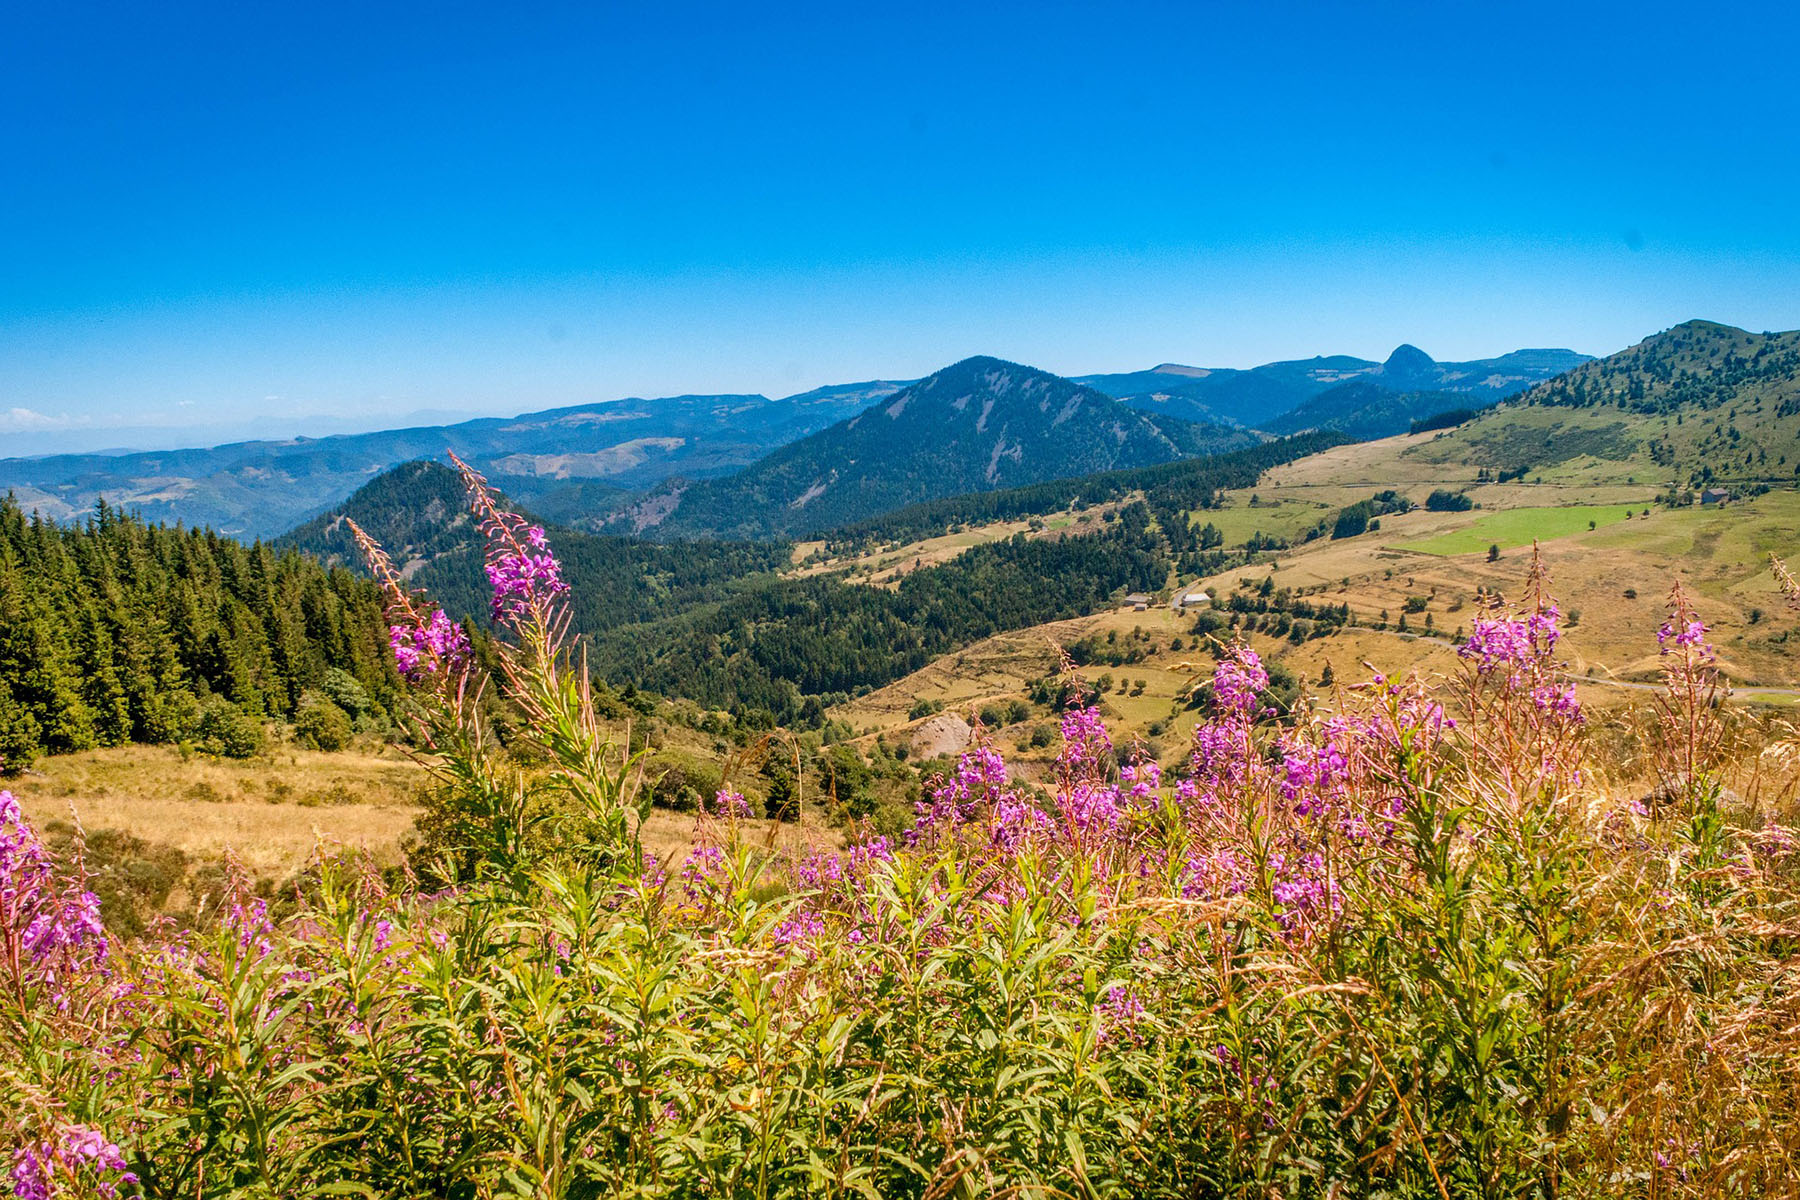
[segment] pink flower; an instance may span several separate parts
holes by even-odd
[[[1213,699],[1219,707],[1229,712],[1249,713],[1256,707],[1258,694],[1268,687],[1269,678],[1257,654],[1247,646],[1239,645],[1233,647],[1225,658],[1216,665],[1213,677]]]
[[[119,1195],[119,1187],[138,1184],[138,1177],[129,1171],[119,1146],[109,1141],[96,1129],[78,1125],[64,1128],[56,1142],[25,1147],[15,1151],[11,1172],[14,1195],[22,1200],[47,1200],[64,1191],[58,1182],[86,1183],[93,1193],[111,1200]]]
[[[1098,1041],[1102,1044],[1116,1044],[1122,1042],[1138,1044],[1144,1040],[1139,1027],[1146,1014],[1145,1006],[1124,984],[1116,984],[1109,988],[1102,999],[1096,1006],[1096,1013],[1099,1019]]]
[[[0,790],[0,946],[11,946],[0,958],[23,976],[18,982],[43,986],[54,1008],[67,1009],[69,989],[80,976],[104,971],[108,947],[96,896],[79,885],[58,880],[46,848],[24,818],[14,795]]]
[[[1709,630],[1707,625],[1698,618],[1689,618],[1677,629],[1675,619],[1665,621],[1658,631],[1658,640],[1661,653],[1667,656],[1671,651],[1671,641],[1675,647],[1694,651],[1700,659],[1709,661],[1716,656],[1715,648],[1704,640]]]
[[[720,817],[731,818],[749,818],[752,814],[750,804],[742,794],[734,790],[723,788],[714,795],[713,814]]]
[[[390,628],[390,647],[400,674],[414,683],[425,675],[451,671],[467,662],[473,653],[466,632],[440,609],[435,609],[423,623],[415,626],[397,625]]]

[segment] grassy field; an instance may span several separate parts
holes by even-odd
[[[1562,647],[1585,704],[1604,708],[1641,702],[1662,668],[1655,637],[1668,587],[1679,577],[1695,596],[1721,650],[1725,671],[1740,687],[1759,689],[1743,696],[1760,704],[1791,703],[1800,684],[1800,634],[1776,595],[1766,564],[1769,552],[1800,560],[1800,492],[1778,491],[1725,509],[1654,509],[1644,518],[1642,503],[1531,504],[1542,497],[1626,500],[1643,492],[1626,487],[1510,483],[1482,486],[1488,502],[1526,504],[1493,512],[1431,513],[1423,510],[1384,517],[1381,530],[1350,539],[1321,539],[1200,582],[1217,596],[1259,588],[1265,578],[1315,604],[1348,605],[1361,623],[1338,634],[1298,645],[1257,634],[1250,639],[1259,651],[1317,689],[1327,667],[1345,685],[1365,676],[1368,665],[1385,672],[1455,670],[1454,642],[1481,608],[1480,592],[1516,596],[1528,567],[1531,537],[1541,538],[1554,592],[1574,619]],[[915,700],[933,699],[964,718],[990,704],[1025,698],[1029,681],[1056,670],[1056,647],[1108,634],[1143,653],[1137,664],[1088,667],[1086,677],[1112,676],[1104,710],[1122,731],[1155,744],[1167,757],[1185,743],[1196,717],[1180,699],[1212,659],[1193,639],[1193,619],[1156,606],[1146,612],[1118,610],[991,637],[833,711],[870,741],[876,735],[935,754],[946,745],[940,725],[907,718]],[[1264,522],[1283,515],[1298,524],[1325,491],[1354,500],[1364,487],[1340,482],[1361,472],[1352,452],[1371,453],[1368,445],[1327,452],[1336,463],[1302,462],[1303,483],[1262,481],[1254,510],[1243,495],[1227,514]],[[993,731],[1025,778],[1044,779],[1054,747],[1018,752],[1017,745],[1054,714],[1036,707],[1028,720]],[[1409,616],[1410,633],[1393,629],[1411,599],[1426,605]],[[1504,547],[1498,561],[1488,562],[1484,551],[1495,541]],[[1222,525],[1218,510],[1193,515]]]
[[[1401,543],[1396,548],[1434,555],[1456,555],[1484,551],[1494,544],[1505,550],[1529,545],[1534,541],[1547,541],[1625,520],[1641,509],[1630,506],[1577,505],[1566,507],[1527,507],[1506,510],[1482,516],[1466,527],[1421,540]]]
[[[89,830],[112,828],[179,849],[196,861],[230,858],[255,878],[280,878],[293,873],[320,845],[331,844],[369,852],[379,861],[395,862],[400,841],[412,825],[422,772],[396,750],[326,753],[294,749],[244,761],[182,755],[166,746],[126,746],[45,758],[8,785],[32,819],[72,821]]]
[[[40,758],[29,772],[5,782],[32,821],[72,823],[89,832],[112,828],[182,852],[192,865],[230,861],[252,879],[279,882],[295,875],[317,851],[359,851],[383,866],[397,863],[418,814],[418,791],[428,778],[424,769],[396,748],[333,753],[291,749],[244,761],[182,755],[170,746],[127,746]],[[693,846],[693,817],[654,809],[642,833],[646,850],[667,862]],[[770,844],[836,845],[842,837],[809,816],[797,824],[769,824]]]

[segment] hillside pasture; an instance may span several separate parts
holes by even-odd
[[[1395,548],[1426,554],[1449,556],[1485,551],[1494,544],[1504,550],[1565,537],[1594,528],[1612,525],[1627,519],[1639,510],[1629,505],[1576,505],[1564,507],[1529,507],[1509,509],[1481,516],[1470,525],[1422,540],[1400,543]]]
[[[1077,511],[1061,512],[1027,520],[999,521],[966,527],[934,537],[896,545],[891,543],[853,554],[829,555],[825,541],[800,542],[794,546],[791,566],[783,573],[794,578],[840,573],[852,580],[890,587],[911,571],[946,564],[969,549],[1023,534],[1031,538],[1060,536],[1064,531],[1089,532],[1102,526],[1106,513],[1119,507],[1115,503]]]

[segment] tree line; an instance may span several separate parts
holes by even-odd
[[[294,553],[241,543],[211,531],[154,525],[102,503],[84,523],[63,526],[26,513],[11,495],[0,501],[0,756],[5,769],[19,769],[38,755],[134,742],[221,741],[220,749],[237,750],[265,718],[294,719],[330,708],[349,721],[381,721],[401,686],[388,657],[380,596],[370,581]]]

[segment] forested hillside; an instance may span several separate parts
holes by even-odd
[[[946,563],[910,573],[893,591],[852,583],[837,575],[790,580],[777,573],[791,560],[790,544],[776,541],[656,541],[622,536],[596,536],[550,525],[548,532],[571,586],[574,628],[590,638],[591,666],[606,680],[739,711],[755,720],[817,724],[827,704],[915,671],[935,656],[994,633],[1092,611],[1120,591],[1160,588],[1174,569],[1189,574],[1224,568],[1228,555],[1205,539],[1188,514],[1208,506],[1219,490],[1253,485],[1266,469],[1341,443],[1344,435],[1325,432],[1251,446],[1228,454],[933,501],[840,532],[848,543],[930,536],[956,524],[1001,519],[1141,497],[1094,535],[1033,539],[1020,537],[971,549]],[[358,565],[343,517],[349,515],[391,550],[403,572],[457,615],[485,621],[489,590],[456,475],[439,464],[422,462],[400,467],[361,489],[343,509],[303,525],[283,541],[333,562]]]
[[[480,537],[466,507],[466,498],[456,473],[440,463],[423,460],[399,466],[359,489],[341,508],[304,523],[276,543],[361,572],[363,565],[344,518],[352,518],[386,548],[400,570],[441,598],[450,611],[482,618],[489,590],[481,568]],[[792,555],[786,542],[655,541],[631,537],[588,534],[546,522],[565,571],[583,585],[578,615],[582,628],[597,631],[681,613],[695,605],[716,603],[748,582],[767,581]]]
[[[1171,551],[1179,556],[1204,549],[1185,514],[1211,507],[1218,492],[1254,485],[1263,472],[1343,443],[1348,437],[1326,429],[1206,457],[1057,480],[1012,489],[950,497],[913,505],[827,533],[827,545],[841,553],[873,541],[909,541],[932,536],[952,526],[1046,515],[1074,505],[1097,505],[1140,492],[1159,522]]]
[[[604,680],[734,710],[755,722],[819,723],[826,703],[914,671],[934,656],[994,632],[1088,611],[1122,589],[1159,587],[1168,575],[1167,544],[1140,503],[1095,536],[1011,541],[977,548],[940,567],[913,573],[895,592],[847,582],[836,576],[789,580],[776,573],[792,554],[786,542],[661,541],[589,535],[552,525],[547,533],[572,588],[573,628],[589,638],[591,666]],[[490,593],[476,535],[462,508],[455,474],[434,463],[408,464],[359,492],[342,511],[298,529],[291,542],[335,561],[355,561],[342,516],[347,514],[396,551],[396,563],[452,614],[485,624]]]
[[[10,497],[0,502],[0,756],[15,769],[36,755],[134,741],[220,740],[227,752],[260,735],[255,719],[298,716],[304,708],[331,705],[346,717],[377,720],[398,689],[378,593],[369,581],[294,553],[240,543],[209,531],[152,526],[104,505],[81,525],[57,525],[26,514]]]
[[[715,605],[697,605],[686,613],[622,627],[597,626],[577,584],[573,603],[577,627],[592,634],[592,664],[603,677],[736,710],[753,721],[817,725],[826,705],[901,677],[937,656],[997,631],[1024,627],[1090,611],[1119,591],[1162,587],[1171,569],[1164,541],[1150,525],[1148,510],[1140,504],[1123,509],[1118,521],[1096,535],[1037,540],[1020,537],[972,549],[942,566],[912,572],[892,591],[826,577],[771,580]],[[421,579],[436,589],[435,575]]]
[[[694,485],[683,492],[673,510],[642,508],[632,517],[635,528],[654,527],[660,536],[768,537],[804,534],[870,518],[902,506],[949,495],[1005,488],[1232,449],[1258,440],[1241,430],[1142,414],[1099,392],[1034,368],[978,356],[938,371],[854,417],[776,451],[736,475]]]

